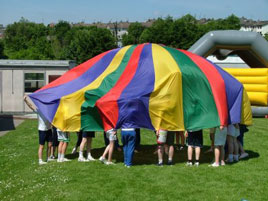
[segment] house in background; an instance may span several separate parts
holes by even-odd
[[[242,17],[241,19],[240,17],[240,23],[241,27],[240,30],[243,31],[250,31],[260,33],[263,37],[266,34],[268,34],[268,21],[259,21],[261,20],[256,21]]]
[[[0,113],[17,113],[32,112],[26,105],[23,100],[24,94],[29,94],[39,89],[45,85],[51,82],[59,77],[67,71],[77,65],[74,61],[64,60],[0,60]]]

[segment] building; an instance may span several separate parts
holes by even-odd
[[[264,36],[266,34],[268,34],[268,21],[256,21],[242,17],[241,19],[240,17],[240,22],[241,26],[240,30],[243,31],[248,31],[257,32]]]
[[[0,60],[0,113],[15,113],[32,112],[26,105],[23,100],[24,94],[29,94],[39,89],[43,86],[51,82],[59,77],[67,71],[76,65],[74,61],[69,61],[37,60]]]

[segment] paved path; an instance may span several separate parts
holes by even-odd
[[[15,130],[17,126],[21,124],[25,119],[32,119],[36,118],[36,114],[24,114],[22,115],[0,115],[0,137],[4,136],[6,134],[10,131]]]

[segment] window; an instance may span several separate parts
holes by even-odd
[[[26,73],[24,74],[25,80],[25,92],[33,92],[39,89],[44,86],[45,82],[44,75],[44,73]]]

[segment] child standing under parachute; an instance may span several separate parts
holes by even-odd
[[[211,128],[210,130],[210,134],[211,132],[214,136],[214,148],[215,162],[208,166],[215,167],[219,167],[220,165],[224,166],[225,164],[224,160],[225,154],[224,146],[226,142],[227,132],[227,127],[219,126],[221,127]]]

